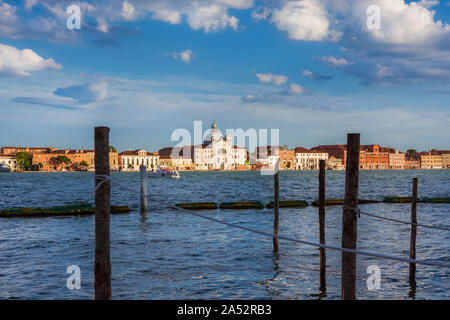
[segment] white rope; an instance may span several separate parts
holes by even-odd
[[[363,214],[369,216],[380,219],[405,224],[420,226],[425,228],[436,229],[446,231],[450,231],[450,228],[449,228],[438,226],[427,225],[419,223],[414,223],[402,220],[400,220],[392,218],[384,217],[362,211],[359,209],[352,208],[345,206],[342,207],[345,209],[351,210],[359,214]]]
[[[208,220],[212,221],[232,227],[271,237],[312,246],[340,251],[349,253],[358,254],[380,258],[400,261],[410,263],[450,268],[450,263],[440,262],[436,262],[425,260],[421,260],[398,257],[389,255],[369,252],[366,251],[343,248],[336,246],[323,244],[302,240],[295,239],[285,236],[272,234],[272,233],[256,230],[210,217],[182,208],[175,206],[169,206],[169,208],[185,212],[192,215]],[[149,196],[125,186],[107,177],[104,179],[109,179],[111,183],[115,184],[129,191],[144,197],[149,198]],[[154,199],[153,200],[162,204],[162,202]]]

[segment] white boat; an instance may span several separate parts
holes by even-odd
[[[0,172],[11,172],[11,168],[8,166],[4,164],[0,164]]]
[[[148,177],[153,178],[169,177],[172,178],[180,178],[179,172],[175,170],[173,170],[158,166],[157,169],[147,173]]]

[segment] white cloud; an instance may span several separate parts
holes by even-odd
[[[133,4],[125,0],[122,4],[122,16],[126,19],[124,20],[132,21],[136,19],[137,17],[137,12]]]
[[[330,23],[327,17],[327,13],[321,1],[315,0],[301,0],[297,1],[288,1],[279,9],[273,11],[270,21],[275,24],[277,28],[287,32],[290,38],[296,40],[319,41],[323,41],[328,40],[335,41],[340,38],[340,33],[330,29]]]
[[[180,13],[176,11],[164,10],[157,10],[159,11],[155,11],[152,17],[157,20],[160,20],[171,23],[172,24],[180,24],[182,18]]]
[[[21,50],[11,46],[0,44],[0,74],[3,74],[19,76],[29,76],[31,72],[48,69],[61,69],[62,65],[57,63],[51,58],[45,59],[36,54],[33,50],[29,49],[25,49]]]
[[[202,29],[202,27],[206,33],[215,32],[219,30],[224,29],[229,26],[233,29],[237,30],[239,20],[233,16],[228,16],[226,7],[220,5],[200,6],[193,4],[187,13],[187,21],[190,27],[195,30]]]
[[[302,94],[304,92],[304,88],[301,86],[297,84],[292,83],[289,87],[286,92],[289,94],[298,95],[298,94]]]
[[[320,60],[321,61],[334,68],[336,68],[340,66],[345,66],[349,65],[349,63],[346,59],[342,58],[337,58],[333,56],[323,56],[325,57],[321,57]]]
[[[421,1],[416,2],[420,5],[426,8],[430,8],[434,6],[439,5],[440,1],[436,0],[419,0]]]
[[[182,60],[184,63],[189,64],[191,61],[193,53],[192,50],[188,49],[180,52],[173,52],[171,55],[173,58]]]
[[[286,83],[288,79],[288,77],[283,75],[275,75],[270,73],[266,73],[264,74],[256,74],[256,75],[260,82],[269,83],[273,83],[277,85],[278,86],[282,85]]]

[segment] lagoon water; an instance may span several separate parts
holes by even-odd
[[[149,213],[144,217],[139,213],[139,197],[112,184],[112,204],[127,205],[134,209],[131,214],[111,216],[112,299],[340,299],[340,252],[327,250],[327,293],[319,293],[319,252],[317,248],[280,240],[280,252],[276,256],[272,251],[272,239],[245,231],[235,229],[167,208],[158,202],[149,200]],[[94,216],[81,217],[21,218],[0,218],[0,299],[92,299],[94,295]],[[182,202],[259,200],[266,203],[273,199],[273,176],[262,176],[257,172],[181,172],[181,179],[149,179],[149,192],[152,199],[171,204]],[[410,292],[408,281],[408,263],[362,256],[357,256],[357,295],[359,299],[450,299],[450,269],[418,265],[416,293]],[[51,206],[82,202],[94,203],[93,186],[93,173],[1,173],[0,178],[0,208],[19,206]],[[388,196],[410,196],[413,177],[419,177],[419,197],[450,197],[450,170],[361,171],[359,198],[380,200]],[[362,215],[358,222],[358,249],[404,257],[409,255],[410,225],[397,224]],[[302,209],[280,209],[280,234],[300,239],[318,242],[318,209],[310,206]],[[303,199],[310,202],[318,198],[318,171],[280,172],[280,200]],[[417,239],[417,258],[450,262],[450,232],[419,228]],[[273,211],[269,209],[257,210],[215,210],[202,213],[219,219],[268,232],[272,231]],[[450,204],[418,204],[418,220],[423,223],[444,226],[450,226]],[[326,209],[326,243],[340,246],[342,207],[333,206]],[[364,211],[410,221],[410,204],[382,204],[360,205]],[[327,198],[343,198],[345,182],[345,171],[327,171]],[[81,290],[69,290],[65,284],[69,275],[66,271],[69,265],[78,265],[81,270]],[[369,265],[378,265],[381,270],[381,289],[368,291],[366,282],[369,276],[366,272]],[[139,190],[139,173],[112,173],[112,179]]]

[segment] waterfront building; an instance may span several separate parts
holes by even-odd
[[[139,166],[146,166],[147,170],[155,169],[160,163],[160,155],[156,152],[148,152],[142,149],[132,150],[125,151],[119,154],[119,167],[121,171],[139,171]]]
[[[442,154],[442,167],[445,168],[450,168],[450,152],[448,153],[446,153]]]
[[[252,157],[259,167],[268,168],[274,168],[278,160],[280,161],[279,166],[279,170],[294,170],[296,161],[295,154],[294,150],[289,150],[286,145],[282,147],[278,146],[263,146],[257,147],[255,151],[252,155]]]
[[[160,165],[174,170],[193,170],[194,166],[191,158],[189,154],[185,157],[182,147],[168,147],[162,149],[158,151],[160,158]],[[188,153],[192,152],[191,151],[191,146],[187,146]]]
[[[10,168],[12,170],[10,171],[15,171],[17,168],[17,160],[15,156],[10,154],[0,154],[0,164],[2,164]]]
[[[228,135],[224,138],[218,129],[217,124],[213,121],[210,134],[204,140],[203,144],[191,147],[191,156],[197,170],[244,170],[248,169],[248,165],[246,164],[247,158],[247,149],[242,147],[234,146],[232,143],[232,139],[231,135]]]
[[[405,169],[405,154],[396,150],[393,151],[395,152],[390,152],[389,155],[389,168],[392,169]]]
[[[421,153],[420,160],[422,170],[423,169],[441,169],[443,168],[442,159],[442,155],[437,154],[436,152],[430,151],[428,152]]]
[[[296,164],[296,168],[299,170],[319,170],[319,161],[322,160],[328,161],[329,154],[325,152],[321,152],[301,147],[295,148]]]
[[[389,169],[389,152],[382,152],[380,145],[362,145],[360,148],[360,169],[377,170],[384,170]]]
[[[346,159],[347,151],[346,153],[347,148],[346,144],[341,144],[337,145],[321,145],[311,148],[312,151],[327,153],[329,156],[329,158],[334,157],[335,159],[339,159],[344,167],[345,169],[346,163]]]
[[[57,150],[57,148],[47,147],[12,147],[2,146],[0,150],[0,154],[7,155],[15,155],[20,152],[27,152],[31,154],[36,153],[46,153]]]
[[[333,156],[331,156],[328,160],[327,167],[328,169],[337,170],[342,170],[344,169],[344,165],[342,164],[342,160],[340,159],[338,159]]]

